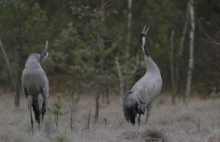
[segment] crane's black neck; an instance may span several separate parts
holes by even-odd
[[[140,41],[141,45],[144,55],[147,55],[145,56],[149,57],[148,49],[146,41],[147,41],[146,38],[146,34],[142,33],[140,35]]]
[[[144,46],[144,53],[148,58],[149,56],[149,54],[148,49],[146,43]]]
[[[41,54],[40,55],[40,60],[41,60],[47,56],[48,54],[48,48],[45,48]]]

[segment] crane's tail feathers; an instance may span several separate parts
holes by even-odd
[[[132,95],[134,93],[130,91],[131,92],[127,92],[124,96],[123,103],[123,107],[124,115],[127,121],[131,123],[133,126],[135,123],[135,119],[137,115],[138,111],[137,107],[138,105],[136,101],[135,100]]]

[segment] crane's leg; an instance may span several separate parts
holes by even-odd
[[[27,100],[28,97],[28,94],[26,88],[23,87],[23,91]]]
[[[149,115],[151,111],[153,105],[152,101],[147,108],[147,114],[145,122],[146,124],[148,121]]]
[[[44,116],[44,112],[43,108],[40,110],[41,114],[41,120],[43,123]]]
[[[31,124],[31,130],[33,135],[33,122],[32,111],[32,107],[35,107],[33,105],[33,99],[32,95],[30,95],[26,94],[27,100],[28,109],[30,110],[30,114]],[[26,91],[26,93],[27,93],[27,92]],[[33,109],[34,109],[35,108],[33,108]]]
[[[31,122],[31,126],[32,136],[33,134],[33,123],[32,112],[31,108],[32,110],[32,108],[30,106],[29,110],[30,108],[30,116]]]
[[[44,102],[41,110],[42,116],[42,121],[43,123],[45,112],[46,114],[46,109],[45,102]]]
[[[38,120],[39,118],[38,123],[38,130],[40,131],[41,130],[42,120],[42,114],[43,102],[43,98],[42,94],[39,94],[38,97],[38,111],[39,115]]]
[[[41,139],[41,136],[39,132],[41,131],[41,123],[42,125],[41,116],[41,112],[39,110],[39,114],[38,119],[39,117],[38,122],[38,129],[37,134]]]
[[[140,120],[141,114],[139,114],[138,119],[138,126],[140,126]]]
[[[38,131],[42,130],[41,129],[42,122],[41,117],[42,119],[41,115],[43,114],[39,113],[39,117],[38,126]]]
[[[48,109],[48,105],[49,91],[49,85],[48,81],[46,81],[44,89],[43,87],[42,89],[43,93],[42,91],[44,105],[46,111]]]

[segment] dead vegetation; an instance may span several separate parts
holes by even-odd
[[[172,141],[168,139],[168,137],[164,134],[165,133],[159,130],[144,130],[146,131],[135,132],[137,131],[125,132],[121,135],[122,139],[129,140],[141,139],[142,140],[148,142],[170,142]]]
[[[212,130],[214,131],[208,136],[207,141],[208,142],[219,142],[220,140],[220,129],[214,129],[216,130]]]
[[[77,111],[73,111],[72,117],[71,115],[70,110],[71,97],[61,97],[62,105],[62,110],[63,114],[59,116],[59,129],[57,133],[56,127],[55,118],[47,113],[45,118],[43,131],[38,136],[35,132],[32,137],[30,129],[28,111],[25,98],[21,98],[21,106],[18,108],[14,108],[13,99],[8,93],[0,97],[0,120],[0,137],[2,142],[48,142],[55,141],[70,142],[74,141],[81,142],[95,142],[99,141],[103,142],[107,141],[108,142],[142,142],[155,142],[159,141],[166,142],[213,142],[218,141],[220,132],[216,130],[220,127],[220,115],[219,110],[220,104],[220,100],[216,99],[216,103],[215,108],[212,104],[212,99],[206,101],[196,100],[190,101],[187,106],[177,100],[177,104],[173,106],[171,100],[164,96],[164,95],[157,99],[153,108],[147,125],[142,119],[141,127],[131,125],[127,123],[124,117],[120,102],[119,96],[110,96],[111,103],[108,104],[100,102],[100,112],[98,121],[94,124],[95,108],[95,103],[93,95],[82,95],[77,104]],[[49,106],[53,105],[57,98],[55,96],[50,98]],[[70,125],[71,117],[73,118],[72,125]]]

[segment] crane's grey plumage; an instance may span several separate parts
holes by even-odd
[[[135,124],[135,120],[138,114],[139,114],[138,119],[138,125],[140,125],[140,118],[141,114],[145,114],[144,113],[147,108],[147,119],[149,115],[152,107],[153,102],[160,93],[162,85],[162,80],[159,68],[158,67],[151,57],[149,56],[147,47],[145,43],[146,41],[145,35],[146,35],[149,28],[145,31],[146,26],[145,26],[140,36],[141,46],[142,50],[144,54],[144,58],[147,66],[147,69],[145,75],[133,86],[131,90],[127,92],[124,96],[123,103],[123,109],[126,120],[132,124],[133,125]]]
[[[47,77],[46,74],[41,66],[40,61],[48,56],[48,42],[46,42],[46,46],[42,53],[41,54],[33,53],[29,55],[25,64],[25,67],[22,73],[22,87],[28,101],[28,108],[30,109],[30,113],[32,130],[33,132],[33,128],[32,109],[32,107],[35,115],[35,119],[38,123],[39,129],[40,129],[41,122],[43,121],[44,114],[46,113],[48,101],[49,93],[49,82]]]

